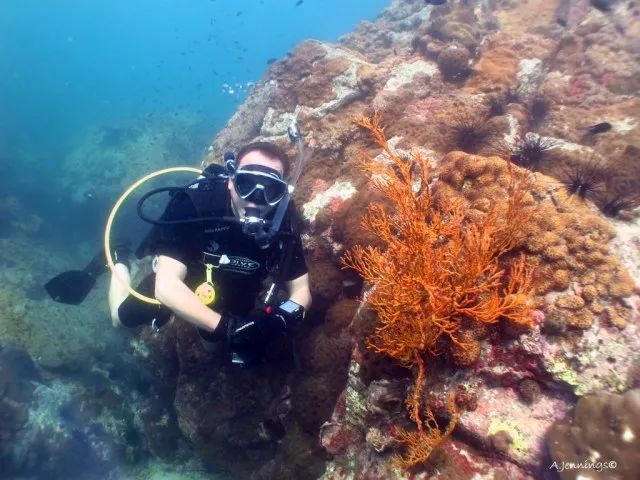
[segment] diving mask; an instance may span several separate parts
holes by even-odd
[[[265,205],[274,206],[282,200],[288,191],[289,186],[282,178],[280,174],[277,170],[261,165],[246,165],[236,170],[233,174],[232,180],[236,191],[240,198],[246,201],[251,202],[257,205]]]

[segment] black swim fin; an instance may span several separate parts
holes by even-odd
[[[107,270],[104,252],[100,251],[83,270],[74,270],[61,273],[47,282],[44,287],[53,300],[65,304],[78,305],[83,301],[94,286],[98,277]]]
[[[98,277],[108,270],[107,261],[103,250],[100,250],[83,270],[74,270],[61,273],[47,282],[44,286],[50,297],[55,301],[66,304],[77,305],[82,303],[95,284]],[[131,254],[131,241],[124,239],[118,239],[114,244],[112,248],[112,256],[115,260],[128,266],[128,258]]]

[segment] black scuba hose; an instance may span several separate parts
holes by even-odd
[[[199,179],[183,187],[163,187],[154,189],[144,194],[137,203],[137,215],[144,221],[154,225],[171,225],[192,223],[206,221],[211,221],[215,220],[227,223],[241,223],[240,220],[235,217],[221,217],[217,216],[207,217],[197,217],[185,219],[175,220],[154,219],[148,216],[143,210],[144,203],[152,196],[159,193],[170,192],[171,197],[178,192],[182,192],[191,185],[193,185],[201,180]],[[271,224],[267,220],[265,224]]]

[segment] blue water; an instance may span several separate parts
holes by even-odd
[[[280,58],[306,37],[334,41],[337,37],[352,30],[360,20],[373,18],[388,4],[388,0],[306,0],[298,7],[295,0],[127,0],[91,1],[61,0],[46,2],[39,0],[4,0],[0,5],[0,90],[0,127],[5,142],[40,151],[61,151],[74,131],[89,123],[105,123],[139,113],[175,111],[185,110],[207,116],[211,128],[211,136],[224,125],[243,96],[236,91],[232,95],[223,89],[223,85],[255,81],[262,76],[270,58]]]

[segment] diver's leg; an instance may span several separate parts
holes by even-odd
[[[160,328],[171,321],[173,317],[172,312],[167,308],[160,304],[154,304],[148,303],[134,296],[127,290],[125,293],[125,298],[118,303],[114,302],[112,313],[112,317],[117,319],[120,325],[130,328],[135,328],[147,325],[152,327],[155,331],[159,331]],[[146,276],[135,288],[137,292],[145,296],[152,296],[155,288],[155,272]],[[113,281],[120,281],[117,277]]]
[[[122,325],[118,314],[118,310],[123,301],[129,296],[129,287],[131,283],[131,278],[129,269],[126,265],[119,263],[114,266],[115,273],[114,271],[111,276],[108,299],[113,327],[118,327]]]

